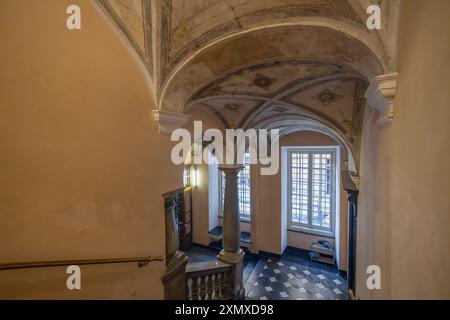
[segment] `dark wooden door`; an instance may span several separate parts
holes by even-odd
[[[356,297],[355,296],[355,287],[356,265],[356,253],[357,231],[357,219],[358,213],[357,207],[358,189],[353,180],[351,175],[349,171],[341,171],[341,178],[343,189],[347,191],[348,195],[348,248],[347,273],[348,291],[352,298]]]
[[[189,249],[192,245],[192,202],[191,204],[192,199],[191,188],[190,187],[183,189],[183,209],[181,215],[181,219],[179,219],[179,232],[180,250],[185,251]]]
[[[348,251],[348,288],[353,297],[355,293],[355,287],[356,265],[356,250],[357,228],[357,198],[358,192],[354,191],[348,191],[348,201],[349,209],[348,207],[349,221],[349,228],[348,232],[349,236]]]

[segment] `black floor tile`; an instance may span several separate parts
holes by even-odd
[[[306,255],[296,256],[289,252],[280,258],[261,258],[252,274],[254,283],[252,287],[247,284],[246,288],[252,288],[246,294],[247,299],[292,299],[306,300],[329,299],[333,300],[338,299],[346,299],[346,280],[338,274],[336,269],[319,263],[309,261]]]
[[[246,253],[244,264],[243,278],[246,295],[246,299],[255,300],[263,299],[286,300],[319,300],[323,299],[338,300],[343,300],[347,298],[347,282],[345,278],[339,275],[336,268],[321,263],[311,262],[303,250],[289,250],[281,257],[262,257],[254,254]],[[187,253],[189,257],[189,262],[204,261],[215,259],[218,252],[217,249],[211,249],[199,246],[193,246]]]

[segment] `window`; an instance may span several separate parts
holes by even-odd
[[[189,166],[185,166],[183,173],[183,183],[184,187],[189,187],[191,184],[191,171]]]
[[[289,227],[293,229],[302,229],[308,231],[318,231],[322,233],[333,233],[333,229],[335,205],[335,156],[335,150],[320,148],[315,149],[292,149],[288,151],[288,174],[287,179],[288,186],[287,190],[288,194],[288,219]]]
[[[238,196],[240,216],[240,220],[250,221],[250,155],[251,154],[247,153],[244,155],[244,159],[243,163],[244,167],[238,174]],[[224,201],[225,179],[224,174],[222,171],[220,175],[220,193],[221,205],[220,216],[223,216]]]

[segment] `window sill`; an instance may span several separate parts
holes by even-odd
[[[250,219],[246,219],[240,218],[240,222],[245,223],[251,223],[251,220]],[[220,216],[219,214],[218,218],[223,220],[223,216]]]
[[[333,240],[335,236],[333,232],[326,231],[322,230],[317,230],[308,228],[304,228],[295,226],[289,226],[287,230],[288,231],[299,233],[307,234],[310,235],[324,237],[329,238],[333,238]]]

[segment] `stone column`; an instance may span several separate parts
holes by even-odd
[[[224,208],[223,217],[223,234],[222,241],[223,249],[218,256],[219,259],[233,265],[232,278],[232,288],[234,297],[238,299],[243,298],[245,294],[242,281],[244,251],[240,247],[240,218],[238,200],[238,183],[237,183],[239,171],[243,169],[243,165],[219,165],[219,170],[223,171],[225,176]]]

